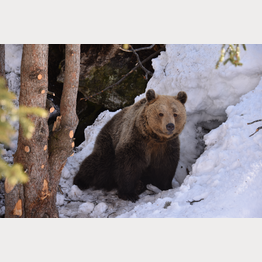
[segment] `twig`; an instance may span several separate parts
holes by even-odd
[[[86,98],[86,97],[79,99],[81,100],[85,100],[85,101],[90,99],[91,98],[104,92],[109,89],[114,87],[119,84],[134,71],[138,68],[140,67],[140,65],[136,65],[134,68],[125,75],[117,82],[96,93]],[[156,55],[162,51],[166,50],[164,49],[166,48],[160,48],[160,49],[145,59],[141,62],[142,64],[146,62]]]
[[[254,133],[249,136],[250,137],[254,135],[256,133],[261,129],[262,129],[262,126],[258,127]],[[246,124],[248,124],[249,125],[257,122],[262,121],[262,119],[258,119],[260,120],[256,120],[252,122]]]
[[[81,200],[75,200],[69,199],[65,199],[63,200],[68,202],[68,204],[71,202],[79,202],[84,203],[87,201]]]
[[[134,54],[136,55],[138,63],[143,70],[144,70],[146,74],[145,78],[146,76],[146,81],[148,78],[148,74],[152,76],[153,74],[153,73],[146,69],[142,64],[139,56],[135,50],[133,49],[132,45],[129,45]]]
[[[55,96],[55,93],[50,91],[47,91],[47,94],[54,96]]]
[[[108,214],[107,218],[110,218],[110,215],[115,214],[117,213],[115,212],[111,212],[113,213]]]
[[[256,133],[261,129],[262,129],[262,126],[258,127],[254,133],[249,136],[250,137],[254,135]]]
[[[62,190],[60,185],[58,185],[58,191],[63,195],[64,194]]]
[[[205,199],[203,198],[202,198],[199,200],[187,201],[187,202],[191,204],[189,205],[193,205],[193,203],[202,201],[203,200]]]
[[[144,47],[136,49],[135,50],[136,52],[144,50],[152,49],[155,45],[156,44],[153,44],[148,47]],[[121,47],[118,48],[121,50],[127,52],[134,52],[131,50],[125,49]]]
[[[246,124],[248,124],[248,125],[252,124],[256,122],[262,121],[262,119],[258,119],[260,120],[256,120],[252,122]]]

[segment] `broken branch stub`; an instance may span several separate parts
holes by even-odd
[[[20,217],[22,216],[22,201],[23,200],[19,199],[16,204],[13,210],[13,215],[16,215]]]

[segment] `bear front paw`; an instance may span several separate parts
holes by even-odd
[[[137,194],[133,193],[119,193],[118,191],[118,197],[124,200],[132,201],[134,204],[139,198],[139,196]]]

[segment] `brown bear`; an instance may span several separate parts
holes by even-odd
[[[184,105],[187,99],[187,94],[181,90],[176,96],[157,95],[154,90],[149,89],[146,94],[146,98],[143,99],[117,113],[101,130],[96,139],[93,151],[82,163],[78,172],[74,178],[74,184],[78,186],[81,190],[91,187],[109,190],[117,188],[119,198],[134,202],[140,198],[137,196],[145,190],[147,184],[151,184],[162,190],[172,189],[172,182],[177,166],[179,160],[180,148],[179,135],[182,131],[186,122],[186,111]]]

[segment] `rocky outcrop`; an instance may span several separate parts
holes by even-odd
[[[82,45],[81,58],[81,66],[80,73],[79,90],[86,98],[98,92],[115,83],[130,71],[136,65],[136,57],[131,53],[126,53],[119,49],[120,45]],[[144,78],[141,69],[137,69],[121,83],[115,87],[99,95],[97,95],[89,99],[92,102],[103,106],[108,109],[113,111],[126,106],[133,104],[134,98],[145,90],[147,82]],[[56,80],[59,82],[64,82],[64,60],[60,65],[60,73]]]

